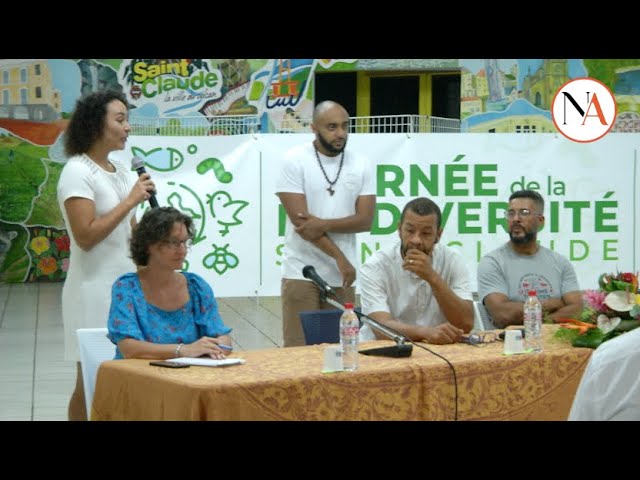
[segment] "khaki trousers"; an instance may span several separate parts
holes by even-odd
[[[321,301],[320,290],[315,284],[310,281],[283,278],[281,285],[281,295],[283,318],[283,347],[301,346],[305,345],[304,335],[298,313],[302,311],[314,310],[335,309],[336,307],[326,302]],[[355,287],[350,287],[346,289],[332,286],[332,288],[344,302],[355,303]]]

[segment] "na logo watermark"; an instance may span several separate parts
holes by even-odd
[[[556,127],[564,136],[573,141],[584,143],[596,141],[608,133],[614,125],[617,113],[617,107],[615,98],[610,89],[600,81],[592,78],[576,78],[565,83],[556,93],[552,102],[551,112],[553,121]]]

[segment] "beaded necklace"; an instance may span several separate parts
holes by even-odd
[[[344,149],[342,150],[339,168],[335,178],[333,181],[330,180],[324,168],[320,159],[318,151],[314,143],[313,145],[316,157],[319,165],[325,178],[329,184],[329,187],[326,189],[332,197],[336,191],[332,188],[336,183],[340,175],[343,164],[344,158],[344,153],[345,153]]]

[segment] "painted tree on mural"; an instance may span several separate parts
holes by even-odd
[[[640,68],[640,59],[584,59],[583,61],[584,65],[587,70],[589,77],[598,79],[610,88],[615,94],[615,86],[618,80],[618,75],[616,70],[632,67]]]

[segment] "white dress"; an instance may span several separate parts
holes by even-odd
[[[82,250],[77,244],[71,230],[64,204],[65,200],[72,197],[78,197],[90,199],[95,203],[96,215],[101,216],[109,212],[126,198],[136,181],[136,175],[122,163],[110,160],[116,169],[115,173],[105,171],[85,155],[79,155],[70,158],[61,173],[57,188],[58,201],[70,239],[70,263],[62,293],[62,309],[65,337],[65,360],[79,361],[79,355],[76,336],[76,329],[85,328],[106,327],[110,305],[112,284],[122,274],[135,271],[136,267],[130,257],[129,240],[131,236],[130,218],[135,214],[135,209],[131,210],[124,220],[104,239],[89,251]]]

